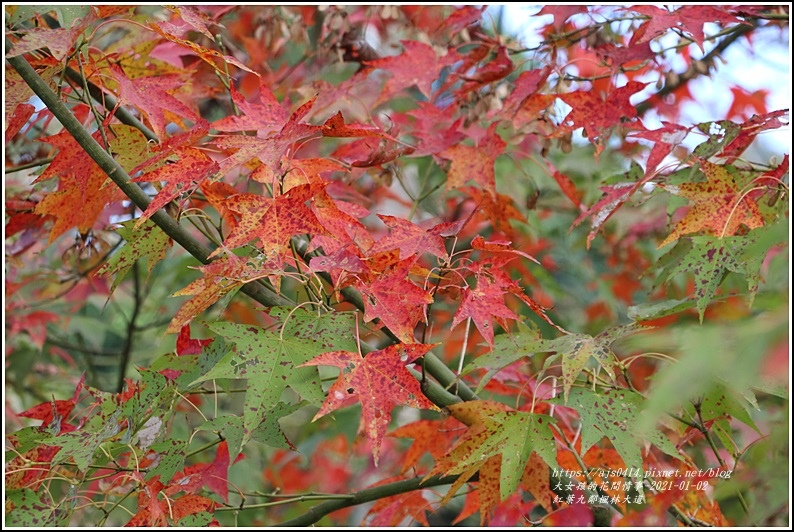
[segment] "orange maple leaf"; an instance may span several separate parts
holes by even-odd
[[[664,241],[658,247],[660,248],[676,240],[682,236],[704,230],[722,237],[735,235],[743,224],[751,229],[763,226],[764,222],[761,212],[753,199],[742,194],[733,178],[725,168],[701,159],[701,167],[707,178],[705,183],[686,183],[679,186],[667,185],[659,185],[672,193],[693,200],[695,203]]]

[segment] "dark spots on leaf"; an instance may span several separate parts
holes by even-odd
[[[355,393],[355,389],[351,387],[350,387],[346,390],[348,394],[353,394]]]

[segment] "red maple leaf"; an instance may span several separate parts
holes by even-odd
[[[423,319],[426,305],[433,302],[432,295],[409,280],[407,276],[417,257],[412,256],[395,264],[386,272],[376,277],[374,281],[367,283],[360,280],[358,287],[363,296],[365,309],[364,320],[369,321],[378,318],[403,342],[410,343],[414,342],[414,330],[418,322]]]
[[[538,16],[545,15],[553,15],[553,22],[549,25],[558,31],[562,28],[567,20],[573,15],[588,12],[587,7],[583,5],[565,4],[559,5],[546,5],[538,12]]]
[[[720,22],[724,24],[738,23],[743,22],[729,13],[723,8],[719,6],[695,5],[681,7],[671,12],[665,9],[650,5],[635,5],[625,9],[646,15],[651,18],[645,23],[647,27],[636,30],[645,33],[638,42],[647,42],[658,36],[662,35],[672,28],[678,29],[691,35],[693,39],[703,51],[704,34],[703,29],[704,24],[708,22]]]
[[[325,185],[300,185],[275,198],[268,198],[255,194],[238,194],[230,197],[222,203],[225,208],[240,215],[241,219],[224,241],[224,246],[229,249],[241,246],[258,237],[263,251],[270,257],[277,257],[289,251],[289,241],[292,236],[299,234],[322,234],[330,236],[328,232],[319,222],[312,211],[305,203]],[[218,248],[211,256],[221,253],[224,248]]]
[[[368,354],[363,358],[357,353],[342,351],[326,352],[300,366],[330,365],[341,368],[339,377],[329,389],[327,398],[313,420],[315,420],[337,409],[348,405],[356,398],[360,401],[362,409],[362,425],[367,438],[371,441],[374,461],[377,466],[381,444],[386,433],[394,406],[399,405],[435,410],[440,410],[422,394],[418,380],[404,367],[431,350],[436,344],[397,344]]]
[[[452,33],[457,33],[461,31],[465,28],[474,24],[480,21],[486,8],[485,6],[482,7],[468,6],[459,7],[444,20],[435,31],[436,34],[446,30]]]
[[[171,201],[184,194],[190,194],[208,177],[219,169],[218,164],[207,156],[203,151],[192,147],[184,147],[175,149],[173,155],[179,159],[171,164],[166,164],[133,179],[134,182],[166,182],[165,186],[161,189],[137,221],[135,226],[136,230],[152,215]]]
[[[521,72],[513,83],[513,89],[504,102],[502,110],[493,110],[488,113],[489,118],[499,114],[503,116],[512,117],[525,100],[538,93],[545,83],[552,70],[549,66],[537,69]]]
[[[200,463],[185,467],[182,471],[175,474],[170,484],[165,490],[166,495],[172,495],[181,491],[188,493],[195,493],[205,486],[213,492],[221,497],[224,502],[228,502],[228,471],[231,462],[227,442],[223,441],[217,446],[215,459],[210,463]]]
[[[426,527],[430,526],[425,512],[431,508],[431,502],[424,497],[423,490],[418,490],[382,498],[376,501],[365,517],[360,526],[375,527],[398,527],[408,518]],[[399,478],[386,478],[370,487],[386,484],[403,479]]]
[[[197,55],[200,59],[204,61],[221,73],[223,73],[217,62],[223,61],[253,74],[257,74],[247,66],[233,57],[228,55],[225,56],[219,52],[200,45],[191,40],[182,39],[171,33],[173,31],[183,31],[168,22],[163,22],[159,23],[149,22],[148,27],[169,41],[188,49]]]
[[[13,112],[6,119],[5,142],[7,146],[13,138],[26,124],[35,111],[35,106],[25,103],[21,103],[16,106]]]
[[[741,124],[741,131],[723,150],[720,155],[728,158],[728,163],[731,163],[746,150],[755,139],[757,135],[766,130],[779,128],[788,125],[787,123],[782,121],[781,118],[789,116],[789,110],[779,110],[761,115],[754,115],[753,117]]]
[[[456,110],[453,105],[442,109],[431,103],[419,101],[417,108],[405,113],[396,113],[391,117],[397,125],[410,126],[410,134],[414,137],[416,144],[416,151],[412,154],[418,157],[431,154],[438,154],[463,140],[466,136],[458,130],[463,122],[463,117],[456,116]]]
[[[198,113],[189,107],[173,94],[184,86],[184,81],[180,76],[163,74],[156,76],[135,78],[134,83],[117,64],[110,64],[110,73],[118,83],[118,105],[134,105],[145,114],[158,137],[167,138],[166,126],[178,117],[182,117],[194,121],[199,119]]]
[[[483,337],[492,349],[494,336],[492,322],[494,318],[506,331],[508,328],[506,319],[518,319],[519,317],[505,305],[504,298],[507,288],[502,279],[494,276],[491,271],[500,267],[489,263],[487,267],[478,268],[476,278],[476,284],[474,288],[469,287],[464,289],[464,297],[454,316],[450,330],[467,318],[471,318]]]
[[[281,272],[281,262],[277,260],[266,261],[253,258],[247,260],[232,253],[227,253],[223,258],[196,268],[202,272],[202,277],[198,278],[182,289],[174,293],[173,296],[194,295],[192,299],[185,303],[174,316],[165,333],[177,333],[196,316],[208,308],[222,297],[248,282],[258,279],[272,276],[271,281],[279,281]]]
[[[664,127],[654,130],[636,131],[631,133],[630,136],[641,138],[655,142],[647,161],[646,165],[645,176],[648,177],[652,176],[657,167],[667,155],[669,155],[675,147],[681,144],[689,132],[689,128],[684,127],[670,122],[662,121]]]
[[[364,62],[368,67],[382,69],[390,75],[374,107],[390,99],[406,88],[416,86],[427,99],[431,99],[432,83],[437,80],[442,69],[452,63],[455,59],[452,53],[440,58],[430,45],[421,42],[404,40],[402,43],[404,50],[402,54]]]
[[[273,133],[256,137],[251,137],[239,135],[225,136],[216,139],[214,144],[225,150],[237,150],[226,159],[220,162],[220,169],[223,174],[237,166],[248,162],[256,158],[275,172],[284,153],[294,144],[319,134],[322,128],[317,126],[302,122],[313,106],[315,98],[312,98],[297,109],[284,124],[277,133]]]
[[[364,124],[345,123],[341,111],[328,119],[323,125],[321,130],[324,137],[340,137],[344,138],[353,137],[377,137],[397,141],[396,139],[378,127]]]
[[[230,93],[233,101],[242,114],[227,116],[212,123],[212,127],[221,131],[235,131],[256,130],[259,135],[263,136],[280,131],[289,119],[289,112],[283,108],[265,82],[261,80],[258,96],[249,102],[235,87],[233,83],[230,87]]]
[[[53,242],[64,232],[73,227],[77,227],[80,232],[84,234],[90,230],[107,204],[123,195],[102,170],[67,131],[39,140],[51,144],[60,150],[54,159],[33,183],[37,183],[57,176],[59,181],[57,190],[46,195],[35,207],[35,213],[41,215],[51,215],[55,221],[50,232],[49,243]],[[98,130],[92,136],[97,142],[103,143],[101,134]]]
[[[73,48],[76,42],[81,40],[80,36],[90,25],[97,21],[97,7],[90,7],[86,15],[73,21],[72,27],[68,28],[61,27],[55,28],[37,27],[24,30],[24,34],[20,40],[16,42],[6,55],[10,57],[21,55],[46,47],[56,60],[62,61]],[[13,33],[18,33],[20,29],[16,29]]]
[[[496,197],[496,189],[494,163],[497,157],[504,151],[506,144],[495,132],[498,123],[494,122],[475,147],[459,144],[444,151],[440,155],[451,162],[447,177],[447,190],[464,186],[470,180],[475,181],[494,198]]]
[[[428,252],[439,258],[445,259],[448,255],[442,238],[431,230],[425,230],[405,219],[379,214],[378,217],[389,227],[389,234],[379,240],[367,251],[370,255],[393,249],[399,249],[401,260],[414,255],[420,255],[424,252]]]
[[[456,91],[457,98],[461,98],[465,97],[466,93],[476,90],[486,85],[504,78],[514,71],[515,67],[509,56],[507,48],[503,46],[499,46],[495,57],[484,65],[473,72],[469,73],[466,63],[460,68],[465,72],[457,74],[464,82],[461,88]]]
[[[648,84],[630,80],[625,86],[615,89],[604,98],[592,91],[576,91],[560,95],[558,97],[573,108],[562,122],[556,133],[557,136],[562,136],[583,126],[586,135],[596,147],[596,156],[603,150],[614,126],[621,124],[625,127],[642,128],[641,124],[629,122],[638,115],[636,108],[629,101],[630,97],[644,88]]]

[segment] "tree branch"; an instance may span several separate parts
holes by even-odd
[[[280,528],[291,527],[303,527],[312,525],[328,514],[341,509],[416,490],[454,483],[458,476],[435,476],[428,478],[426,482],[422,481],[424,477],[416,477],[411,479],[403,480],[366,489],[353,493],[351,498],[328,501],[313,507],[299,517],[273,525]]]

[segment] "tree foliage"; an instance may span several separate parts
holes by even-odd
[[[760,162],[750,149],[767,132],[788,126],[788,109],[767,109],[768,91],[722,86],[731,110],[689,124],[680,111],[702,98],[692,83],[721,74],[728,49],[788,41],[788,6],[545,6],[532,16],[541,37],[530,47],[502,31],[504,12],[472,6],[6,6],[5,133],[6,526],[182,526],[429,525],[560,526],[781,525],[788,524],[788,153]]]

